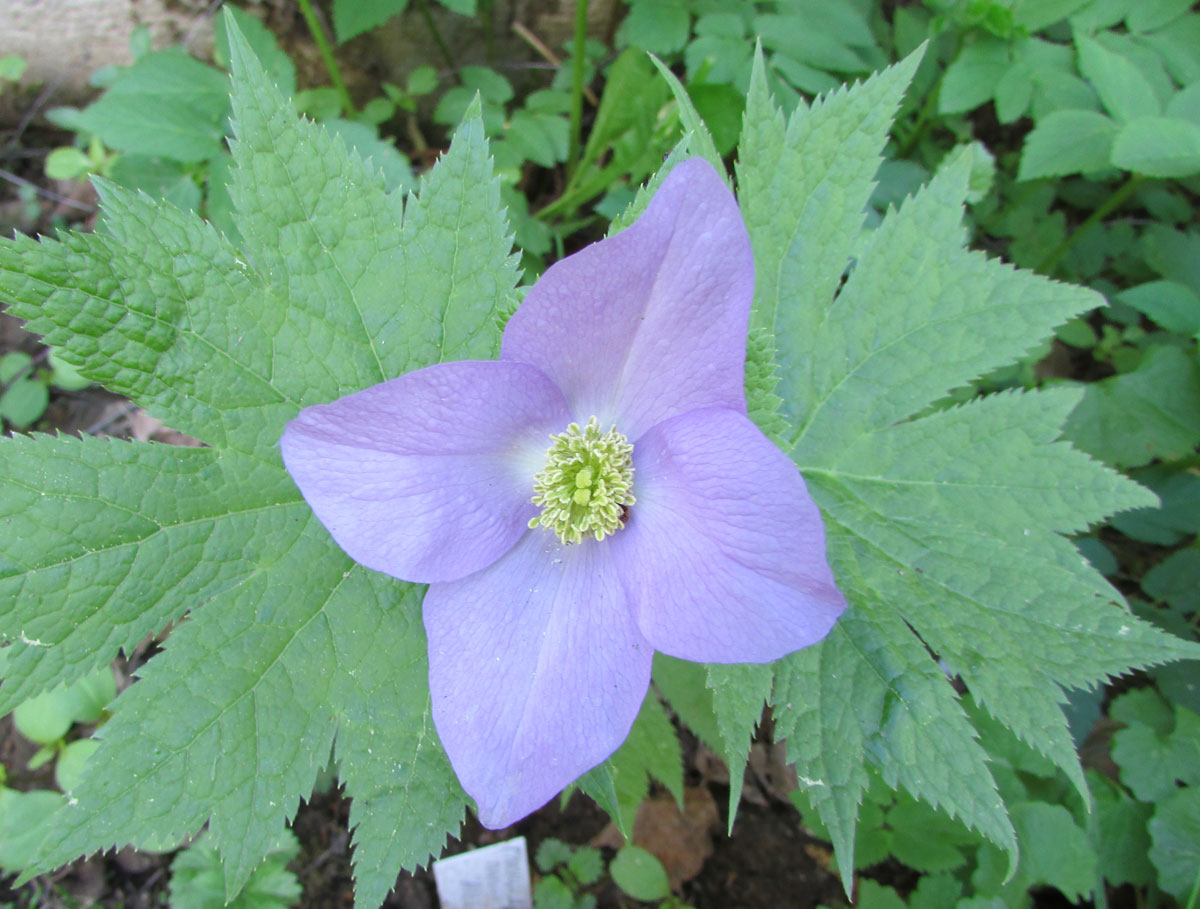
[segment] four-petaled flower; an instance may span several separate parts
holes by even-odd
[[[744,388],[745,339],[753,287],[753,257],[735,199],[712,168],[697,158],[677,165],[635,224],[552,265],[531,290],[504,330],[500,360],[433,365],[326,404],[306,408],[288,426],[281,442],[285,464],[318,518],[350,557],[370,568],[429,587],[424,599],[434,723],[453,766],[486,827],[505,827],[536,809],[615,750],[627,735],[649,687],[653,651],[701,662],[765,662],[822,640],[845,607],[826,561],[823,523],[795,465],[747,418]]]

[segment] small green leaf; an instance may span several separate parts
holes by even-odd
[[[1036,84],[1032,68],[1023,63],[1014,63],[996,83],[994,100],[997,118],[1002,123],[1012,123],[1024,114],[1032,99]]]
[[[301,887],[296,875],[285,867],[300,853],[300,845],[294,834],[285,829],[247,882],[245,890],[232,901],[226,897],[220,856],[211,835],[201,835],[175,857],[171,865],[170,902],[172,909],[208,909],[219,906],[227,906],[231,909],[282,909],[296,904],[301,894]]]
[[[105,145],[122,151],[161,156],[184,162],[199,162],[221,153],[229,102],[228,84],[223,73],[188,56],[180,47],[148,53],[127,70],[123,70],[101,98],[83,111],[78,120],[81,127],[99,136]]]
[[[1025,28],[1031,33],[1036,33],[1069,17],[1093,0],[1017,0],[1014,9],[1014,24]]]
[[[1182,903],[1194,896],[1200,876],[1200,787],[1177,790],[1158,805],[1154,816],[1148,824],[1151,840],[1150,858],[1158,872],[1159,885]]]
[[[24,73],[27,67],[27,62],[23,57],[13,54],[0,57],[0,80],[14,82],[19,80]]]
[[[1186,336],[1200,335],[1200,295],[1185,285],[1172,281],[1163,280],[1145,283],[1118,293],[1116,299],[1140,311],[1164,329]]]
[[[81,779],[87,762],[100,745],[99,741],[89,738],[74,741],[68,744],[60,754],[55,767],[55,779],[57,784],[62,791],[69,794],[75,787]]]
[[[686,4],[681,0],[633,0],[616,34],[617,47],[635,47],[660,55],[670,54],[682,49],[687,42],[689,35],[690,18]]]
[[[66,705],[74,722],[87,723],[96,723],[102,718],[105,710],[117,695],[116,683],[112,668],[106,665],[98,668],[95,672],[74,682],[65,689]]]
[[[1148,34],[1138,35],[1139,41],[1153,50],[1178,84],[1188,86],[1200,79],[1200,14],[1188,13],[1171,22],[1169,26]]]
[[[1146,32],[1165,27],[1192,8],[1194,0],[1140,0],[1131,7],[1126,20],[1129,30],[1135,32]]]
[[[1121,770],[1121,779],[1139,800],[1147,803],[1160,801],[1176,791],[1179,783],[1200,785],[1200,716],[1183,707],[1176,707],[1174,728],[1165,735],[1150,726],[1140,723],[1134,723],[1114,733],[1112,753]]]
[[[621,810],[620,800],[613,769],[610,761],[606,761],[586,773],[575,782],[580,791],[589,796],[613,820],[621,834],[627,838],[632,836],[632,825],[626,823],[625,815]]]
[[[1179,457],[1191,452],[1200,439],[1200,369],[1194,352],[1187,352],[1173,346],[1161,345],[1152,348],[1143,362],[1135,371],[1087,384],[1083,399],[1064,426],[1064,435],[1082,450],[1109,463],[1126,467],[1140,466],[1154,459]]]
[[[547,874],[560,864],[564,864],[571,858],[572,850],[570,846],[561,840],[552,837],[544,840],[540,843],[535,855],[535,860],[538,867],[542,872]]]
[[[1032,132],[1026,137],[1019,166],[1018,179],[1023,181],[1049,177],[1103,170],[1110,166],[1112,144],[1120,130],[1120,124],[1103,114],[1084,110],[1059,110],[1051,113],[1040,119]]]
[[[45,382],[42,378],[26,376],[18,379],[8,385],[0,395],[0,417],[7,421],[17,428],[25,428],[37,421],[45,411],[49,401],[49,392]]]
[[[62,794],[46,790],[34,790],[22,792],[0,786],[0,868],[10,873],[20,872],[30,865],[39,843],[50,828],[54,814],[66,800]]]
[[[569,856],[567,863],[568,869],[582,886],[587,887],[598,881],[604,872],[604,859],[599,849],[588,847],[581,847]]]
[[[7,384],[23,374],[27,374],[32,369],[33,359],[31,355],[23,351],[11,351],[0,357],[0,384]]]
[[[59,351],[51,349],[48,358],[52,371],[50,381],[54,386],[66,391],[77,391],[89,387],[93,384],[91,380],[80,375],[75,366],[65,360]]]
[[[19,732],[28,740],[42,744],[51,744],[61,740],[74,722],[71,700],[65,687],[60,687],[19,704],[13,711],[13,722]]]
[[[1153,806],[1131,799],[1114,783],[1093,770],[1088,770],[1088,780],[1093,796],[1097,819],[1096,831],[1093,838],[1098,837],[1097,851],[1100,869],[1106,881],[1114,885],[1127,883],[1136,886],[1147,886],[1154,878],[1154,869],[1148,857],[1151,845],[1146,825],[1154,810]]]
[[[1015,804],[1012,809],[1013,822],[1021,845],[1020,877],[1033,883],[1048,884],[1058,889],[1072,901],[1085,899],[1091,894],[1097,879],[1097,856],[1085,834],[1065,807],[1039,802]]]
[[[404,11],[408,4],[408,0],[334,0],[332,14],[334,29],[338,42],[343,43],[378,26],[392,17]]]
[[[93,167],[93,163],[89,156],[77,148],[68,146],[54,149],[46,158],[44,165],[44,171],[47,177],[57,180],[71,180],[80,178],[89,172]]]
[[[1137,66],[1126,57],[1107,48],[1078,31],[1075,36],[1080,70],[1096,90],[1104,106],[1117,121],[1125,123],[1140,117],[1158,115],[1162,109],[1155,91]]]
[[[407,93],[414,96],[421,96],[431,93],[437,88],[438,82],[437,70],[433,66],[427,65],[417,66],[408,76],[405,85]]]
[[[533,895],[535,909],[576,909],[574,895],[568,886],[556,876],[549,876],[538,881],[534,888]]]
[[[1148,572],[1142,580],[1142,588],[1149,597],[1169,603],[1180,615],[1188,615],[1200,609],[1200,549],[1192,547],[1176,551]]]
[[[1178,118],[1154,116],[1144,116],[1132,119],[1124,125],[1113,140],[1111,158],[1113,164],[1127,170],[1153,177],[1166,178],[1186,177],[1200,172],[1200,124]]]
[[[856,890],[855,906],[859,909],[907,909],[907,905],[904,900],[894,888],[883,885],[871,879],[864,879],[859,881]]]
[[[644,849],[635,845],[627,845],[617,852],[609,868],[613,880],[622,891],[635,899],[646,901],[663,899],[670,895],[670,888],[666,872],[661,863],[656,857]]]
[[[938,113],[947,115],[969,111],[989,101],[1011,68],[1008,43],[989,36],[981,36],[973,43],[967,44],[947,69],[943,77],[938,96]]]

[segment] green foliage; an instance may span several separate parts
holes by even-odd
[[[1150,857],[1159,873],[1159,879],[1164,889],[1175,896],[1180,902],[1194,901],[1200,881],[1200,828],[1200,789],[1190,788],[1177,792],[1163,802],[1148,825],[1152,842]]]
[[[333,25],[338,41],[343,43],[380,25],[392,17],[401,14],[408,6],[408,0],[335,0],[332,11]]]
[[[554,838],[547,838],[539,845],[536,855],[536,865],[545,876],[534,886],[534,909],[595,909],[596,897],[583,891],[600,881],[605,872],[605,863],[601,850],[591,847],[574,848],[562,841]]]
[[[10,54],[0,57],[0,83],[5,82],[18,82],[27,68],[27,62],[23,57],[14,54]]]
[[[107,145],[121,151],[160,156],[186,163],[201,162],[223,152],[224,122],[228,109],[229,95],[227,82],[220,72],[197,61],[177,47],[147,54],[119,74],[101,98],[83,111],[76,122],[80,127],[97,136]]]
[[[17,873],[29,866],[36,855],[38,846],[55,814],[66,800],[62,794],[47,790],[18,791],[0,785],[0,869],[10,873]]]
[[[776,734],[787,738],[805,793],[818,810],[848,870],[858,802],[867,784],[863,762],[876,764],[886,779],[956,816],[1013,854],[1017,839],[974,732],[925,646],[932,648],[995,716],[1060,766],[1081,792],[1086,790],[1056,691],[1093,684],[1111,673],[1194,652],[1129,615],[1117,595],[1057,533],[1076,531],[1116,510],[1149,503],[1146,493],[1053,440],[1078,397],[1064,392],[998,396],[906,423],[907,418],[951,388],[1027,350],[1057,323],[1100,304],[1097,296],[1007,268],[961,248],[960,206],[967,190],[967,161],[948,167],[867,237],[841,291],[844,265],[858,241],[857,213],[867,198],[891,111],[917,62],[911,60],[847,93],[839,93],[785,120],[767,101],[761,66],[751,86],[739,170],[743,209],[754,245],[758,275],[755,322],[773,329],[793,452],[826,516],[831,559],[852,608],[824,643],[779,662],[775,680]],[[955,354],[931,360],[923,352],[934,347]]]
[[[9,704],[97,665],[204,601],[117,704],[102,743],[33,866],[45,868],[117,842],[169,849],[205,822],[224,863],[226,898],[239,893],[335,747],[343,781],[353,800],[359,901],[380,903],[400,866],[422,863],[460,819],[464,800],[431,730],[418,590],[351,565],[301,505],[279,462],[274,442],[301,400],[323,400],[433,361],[491,355],[498,340],[493,313],[506,302],[517,277],[477,114],[403,211],[375,175],[318,127],[297,121],[231,24],[236,142],[232,188],[244,246],[239,248],[191,215],[108,186],[109,233],[44,242],[6,242],[0,254],[0,285],[36,331],[65,340],[63,357],[214,446],[191,450],[72,440],[12,441],[3,447],[7,474],[3,510],[22,546],[7,549],[3,578],[8,639],[3,696]],[[398,289],[421,304],[399,315],[392,304]],[[213,768],[200,779],[184,773],[197,764]],[[396,817],[420,817],[421,823],[396,826]]]
[[[666,872],[659,860],[646,850],[636,845],[627,845],[618,851],[610,866],[609,871],[614,881],[625,894],[642,901],[660,900],[670,895],[670,889]]]
[[[282,909],[296,904],[301,894],[299,880],[285,866],[299,854],[299,843],[290,831],[283,831],[277,843],[269,850],[240,893],[231,902],[226,897],[220,854],[207,835],[200,835],[175,857],[171,865],[170,904],[178,909],[219,909],[228,905],[232,909]]]
[[[13,722],[19,732],[32,741],[45,745],[53,744],[61,739],[74,723],[96,723],[102,718],[104,710],[117,694],[112,670],[105,666],[67,686],[57,688],[20,703],[13,712]]]
[[[632,831],[637,808],[649,792],[650,777],[657,779],[670,791],[681,809],[683,804],[683,767],[679,744],[667,715],[656,695],[651,691],[647,696],[626,741],[607,762],[613,777],[622,829]]]
[[[1128,467],[1142,466],[1157,458],[1172,459],[1188,454],[1200,440],[1200,364],[1195,351],[1162,344],[1152,349],[1137,369],[1086,386],[1083,398],[1064,426],[1064,434],[1081,449],[1107,462]]]
[[[584,72],[601,96],[575,170],[568,172],[571,59],[545,89],[489,66],[460,66],[435,102],[435,123],[457,130],[450,151],[419,182],[390,139],[398,115],[423,149],[418,100],[440,88],[429,66],[357,109],[331,85],[303,91],[298,104],[323,126],[297,122],[280,96],[294,91],[295,67],[256,18],[233,8],[217,25],[216,64],[236,71],[233,106],[221,71],[135,35],[133,66],[97,75],[106,92],[85,111],[55,114],[79,139],[47,158],[47,173],[68,179],[97,174],[104,212],[99,233],[0,243],[0,294],[56,348],[49,358],[10,354],[0,361],[0,414],[16,429],[40,420],[49,390],[102,382],[212,447],[195,451],[76,439],[14,439],[1,446],[3,710],[86,675],[187,613],[98,738],[63,744],[61,720],[44,754],[73,798],[0,789],[0,868],[36,870],[115,843],[170,849],[208,823],[208,834],[178,859],[213,901],[249,897],[269,865],[278,900],[295,897],[272,845],[333,750],[351,801],[359,905],[380,903],[401,867],[423,862],[457,826],[465,803],[429,723],[419,590],[355,568],[331,547],[282,472],[274,442],[296,409],[439,360],[494,356],[500,327],[518,302],[514,235],[531,276],[597,215],[626,225],[673,162],[700,153],[718,166],[737,148],[737,189],[756,252],[757,288],[746,370],[750,415],[797,460],[828,521],[830,558],[853,607],[825,643],[770,666],[697,666],[656,656],[654,682],[676,716],[729,763],[731,826],[752,735],[766,702],[797,766],[804,823],[833,842],[842,876],[890,856],[922,874],[909,907],[1027,905],[1034,885],[1085,900],[1103,880],[1190,897],[1195,889],[1199,687],[1193,665],[1152,665],[1197,652],[1200,400],[1200,235],[1189,232],[1200,164],[1200,17],[1185,0],[928,0],[891,9],[863,0],[632,2],[609,48],[589,41]],[[669,717],[652,691],[625,747],[579,782],[627,831],[652,776],[682,799],[681,755]],[[542,843],[537,907],[586,909],[605,866],[598,850]],[[1075,750],[1100,701],[1077,691],[1137,665],[1152,683],[1111,702],[1118,781],[1081,770]],[[343,42],[406,10],[406,0],[334,1],[333,28]],[[610,871],[628,893],[670,899],[657,863],[628,847]],[[1025,267],[1092,287],[1062,285],[963,249],[969,239]],[[898,906],[898,892],[860,880],[859,905]],[[1131,612],[1078,552],[1142,597]],[[902,63],[852,90],[838,87],[899,57]],[[1155,497],[1069,448],[1126,470]],[[474,1],[442,2],[470,16]]]

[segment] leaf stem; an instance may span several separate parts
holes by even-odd
[[[311,0],[297,0],[300,10],[329,74],[335,90],[339,96],[344,113],[348,116],[353,115],[356,109],[347,89],[327,38],[315,14]]]
[[[1129,199],[1145,179],[1141,174],[1131,174],[1128,180],[1120,186],[1083,222],[1040,262],[1036,270],[1045,275],[1051,275],[1057,267],[1075,245],[1093,228],[1105,219]]]
[[[457,81],[461,82],[461,77],[458,73],[458,69],[454,57],[439,30],[430,9],[428,0],[418,0],[418,6],[421,14],[439,52],[447,66],[454,75]]]
[[[588,0],[576,0],[574,38],[572,58],[572,76],[568,159],[566,163],[568,182],[573,175],[578,163],[581,147],[583,96],[586,55],[586,37]]]
[[[490,65],[495,61],[494,20],[494,0],[480,0],[479,7],[479,13],[483,21],[485,37],[485,48],[486,60]]]

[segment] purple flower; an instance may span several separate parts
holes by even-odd
[[[281,439],[284,462],[314,512],[342,548],[360,564],[408,581],[430,584],[424,600],[434,722],[450,760],[487,827],[505,827],[539,807],[622,744],[647,693],[654,650],[690,661],[764,663],[821,640],[846,606],[826,562],[823,523],[794,464],[747,418],[744,391],[745,338],[753,287],[753,257],[736,202],[712,167],[697,158],[676,166],[636,224],[551,266],[504,330],[501,360],[437,364],[300,413]]]

